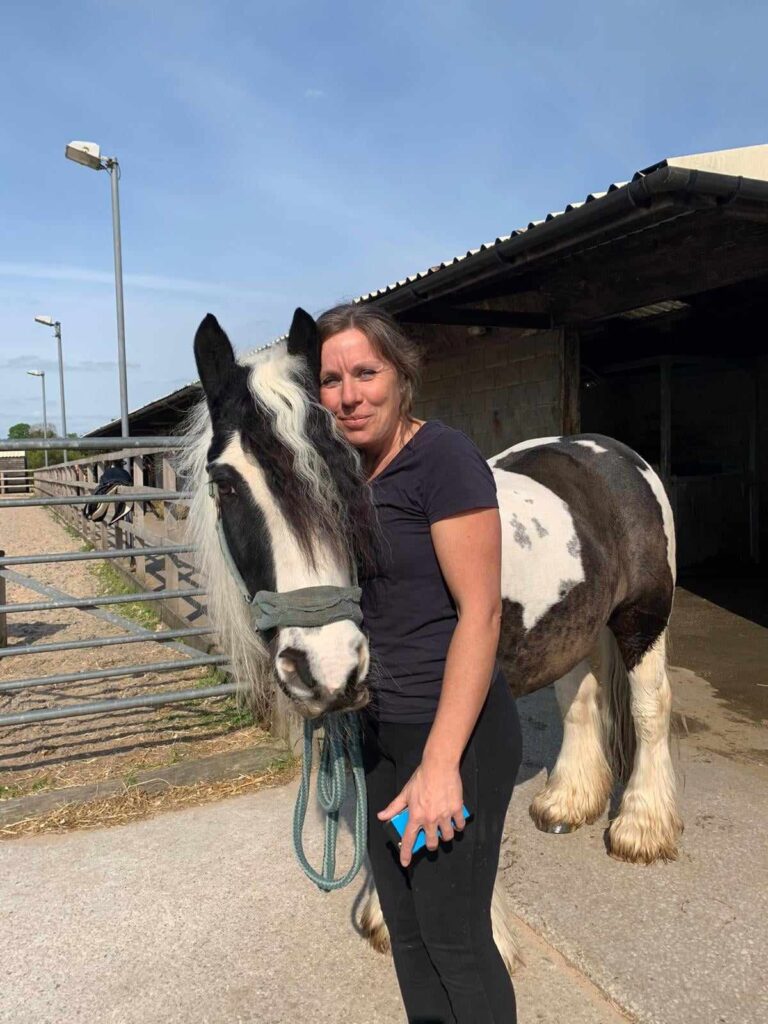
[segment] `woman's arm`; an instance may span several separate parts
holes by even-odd
[[[409,819],[400,850],[401,865],[407,866],[411,858],[411,849],[420,828],[424,827],[427,847],[432,850],[438,847],[437,827],[446,842],[454,836],[453,818],[458,829],[463,829],[462,790],[459,763],[490,687],[498,644],[501,618],[500,575],[501,549],[501,530],[498,508],[489,508],[470,511],[438,521],[431,526],[431,536],[440,567],[458,610],[458,620],[448,651],[438,709],[418,768],[396,799],[377,815],[385,821],[408,806]]]
[[[489,690],[498,647],[501,618],[500,570],[501,558],[501,530],[498,508],[473,511],[436,522],[431,527],[432,540],[441,570],[457,607],[458,621],[448,651],[441,693],[435,720],[424,750],[422,761],[457,767]]]

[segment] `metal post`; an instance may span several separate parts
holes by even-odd
[[[125,438],[129,435],[127,378],[125,344],[125,339],[121,237],[118,184],[120,172],[117,158],[108,158],[105,163],[110,175],[111,185],[116,302],[118,341],[118,356],[122,434]]]
[[[59,381],[62,431],[62,435],[66,440],[67,434],[64,381],[61,324],[57,320],[54,324],[55,335],[57,340],[58,352]],[[68,462],[66,445],[63,451],[63,459],[64,463]]]
[[[45,372],[42,370],[40,374],[42,383],[43,418],[44,428],[44,437],[48,439],[48,429],[46,403]],[[47,448],[44,453],[44,462],[46,469],[49,464],[48,453]]]
[[[6,613],[0,613],[0,647],[6,647],[8,642],[7,619]],[[6,602],[6,586],[5,577],[0,574],[0,604],[4,605]],[[0,548],[0,557],[5,556],[5,551]]]

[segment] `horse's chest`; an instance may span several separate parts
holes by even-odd
[[[528,631],[554,606],[564,599],[572,589],[585,580],[581,543],[578,537],[571,512],[565,502],[543,485],[522,474],[494,469],[499,505],[502,533],[501,597],[521,606],[523,628]]]

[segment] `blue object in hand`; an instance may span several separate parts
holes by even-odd
[[[401,845],[403,836],[408,822],[409,814],[409,809],[406,808],[388,821],[382,823],[389,836],[389,839],[398,849]],[[426,842],[426,835],[425,831],[422,827],[418,833],[411,852],[415,853],[425,846]],[[465,820],[472,816],[464,804],[462,808]],[[442,838],[439,826],[437,832],[439,838]]]

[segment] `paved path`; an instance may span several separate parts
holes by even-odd
[[[72,1021],[118,1024],[291,1024],[304,1021],[358,1024],[401,1024],[403,1017],[391,961],[369,950],[355,934],[352,919],[359,885],[330,896],[318,892],[299,874],[290,846],[290,825],[296,785],[176,813],[116,829],[0,843],[0,1020],[19,1024],[67,1024]],[[542,780],[542,764],[551,764],[557,732],[553,695],[548,690],[520,702],[526,728],[527,757],[509,814],[501,874],[513,905],[531,926],[519,926],[527,965],[516,978],[521,1024],[615,1024],[626,1019],[603,993],[607,993],[643,1024],[763,1024],[768,1017],[763,954],[768,945],[768,869],[763,824],[768,814],[766,768],[733,750],[727,756],[706,738],[717,732],[719,706],[702,680],[677,672],[677,690],[683,715],[689,701],[701,716],[698,727],[676,745],[687,828],[679,863],[639,869],[610,861],[602,845],[603,821],[569,837],[538,834],[527,815],[527,804]],[[746,723],[740,739],[753,753],[764,739]]]
[[[319,892],[300,873],[290,848],[290,826],[296,783],[288,787],[175,813],[121,828],[9,842],[0,846],[0,1020],[19,1024],[150,1024],[340,1024],[401,1024],[404,1020],[391,959],[372,952],[355,933],[351,919],[359,884],[331,896]],[[530,930],[521,924],[521,940],[527,963],[517,982],[521,1023],[560,1024],[565,1010],[569,1024],[616,1024],[626,1021],[594,987]]]

